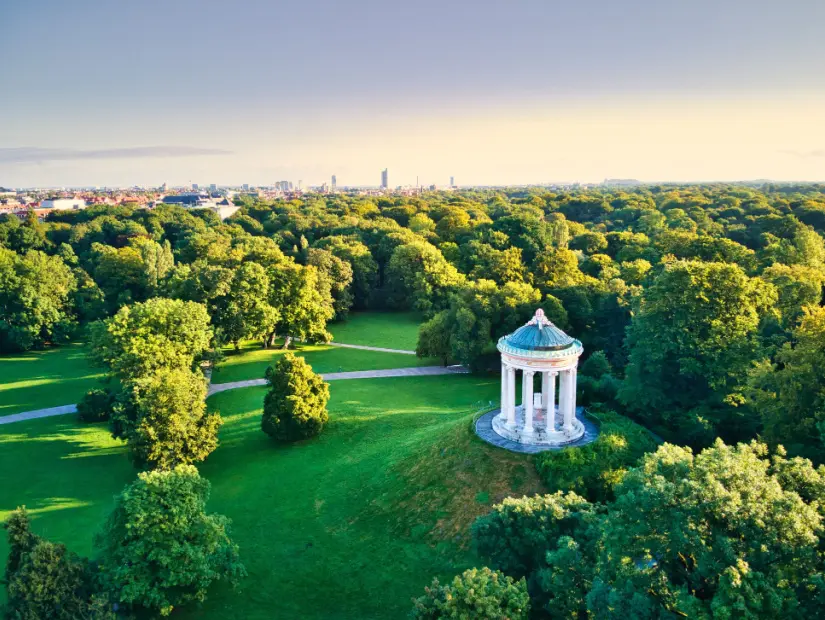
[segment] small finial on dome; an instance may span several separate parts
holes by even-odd
[[[546,317],[542,308],[536,310],[534,317],[527,323],[530,325],[535,325],[540,328],[546,325],[550,325],[551,323]]]

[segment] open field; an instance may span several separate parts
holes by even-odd
[[[417,313],[379,312],[362,312],[351,314],[346,321],[328,325],[328,329],[333,334],[334,342],[406,350],[415,350],[417,342],[419,325],[423,322],[423,317]]]
[[[220,447],[199,469],[214,485],[209,508],[233,518],[233,533],[250,574],[239,591],[214,587],[204,607],[181,610],[183,618],[400,618],[406,614],[411,596],[418,595],[434,576],[447,577],[473,564],[474,559],[465,542],[468,523],[502,495],[528,493],[538,487],[532,460],[489,447],[470,433],[472,410],[498,396],[498,381],[464,375],[346,381],[331,384],[330,423],[321,438],[286,447],[277,445],[260,431],[260,410],[265,388],[250,388],[218,394],[208,402],[224,415]],[[34,530],[86,555],[90,552],[92,538],[112,506],[112,497],[136,474],[118,442],[110,439],[104,425],[80,426],[72,416],[0,426],[0,471],[4,472],[0,493],[0,519],[18,504],[25,504],[35,513]],[[7,554],[5,539],[0,544],[0,558]]]
[[[432,358],[420,358],[405,354],[379,352],[322,345],[297,344],[292,352],[305,358],[315,372],[319,373],[400,368],[418,366],[438,365],[439,361]],[[269,364],[275,363],[284,350],[279,347],[263,349],[259,342],[246,342],[238,353],[230,348],[225,350],[226,358],[213,370],[212,383],[218,383],[263,378]]]
[[[78,402],[87,390],[97,386],[104,373],[101,369],[92,368],[87,361],[85,349],[82,345],[75,344],[38,351],[0,357],[0,416],[37,409],[74,403]]]

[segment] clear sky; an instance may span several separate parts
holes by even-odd
[[[629,177],[645,180],[825,179],[825,0],[147,0],[0,0],[0,186],[170,184],[268,184],[281,179],[317,184],[336,174],[339,184],[379,184],[381,168],[389,167],[390,184],[447,183],[452,174],[458,184],[531,183]]]

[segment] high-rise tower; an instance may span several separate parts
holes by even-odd
[[[388,189],[388,169],[385,168],[381,173],[381,188],[384,189]]]

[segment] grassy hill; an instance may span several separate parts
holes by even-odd
[[[346,381],[331,383],[330,423],[321,438],[286,447],[277,445],[259,430],[263,387],[216,394],[208,403],[225,417],[220,447],[199,469],[214,485],[208,509],[228,515],[233,521],[232,531],[250,574],[239,591],[216,587],[203,607],[181,610],[180,618],[396,618],[405,616],[411,601],[434,576],[447,577],[475,563],[465,535],[470,521],[503,494],[530,492],[538,486],[530,458],[508,453],[479,442],[469,430],[473,410],[498,395],[498,380],[459,375]],[[112,498],[135,474],[120,444],[110,439],[103,425],[79,425],[71,416],[0,426],[0,471],[6,472],[0,491],[0,516],[22,503],[34,512],[34,530],[85,554],[91,553],[92,539],[112,505]],[[0,558],[7,553],[6,542],[1,541]]]

